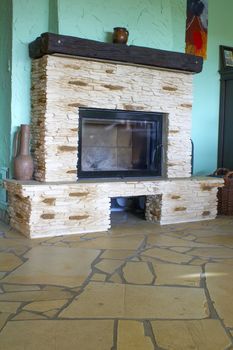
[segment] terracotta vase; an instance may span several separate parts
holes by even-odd
[[[127,29],[122,27],[116,27],[114,28],[113,37],[113,43],[124,44],[126,44],[128,39],[129,33]]]
[[[14,178],[18,180],[26,181],[32,179],[33,171],[34,169],[32,156],[31,156],[29,151],[30,139],[30,126],[28,125],[21,125],[20,130],[16,135],[14,149],[15,154],[14,163]]]

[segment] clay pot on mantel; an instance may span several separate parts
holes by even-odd
[[[116,27],[114,28],[113,37],[113,43],[122,44],[126,44],[128,39],[129,33],[127,29],[123,27]]]
[[[31,157],[29,149],[30,143],[30,126],[25,124],[22,124],[19,131],[16,134],[14,148],[14,177],[16,180],[27,181],[32,179],[33,171],[34,169],[32,155]]]

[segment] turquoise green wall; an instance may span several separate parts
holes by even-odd
[[[10,141],[11,119],[11,57],[12,57],[11,53],[12,47],[11,48],[12,36],[11,22],[12,14],[12,4],[10,0],[1,0],[0,3],[0,186],[1,184],[1,180],[5,173],[2,168],[8,167],[10,160]],[[6,194],[5,190],[0,187],[0,216],[1,214],[1,209],[4,209],[6,201]]]
[[[30,60],[28,56],[28,43],[42,33],[48,30],[62,34],[71,35],[102,41],[111,41],[111,34],[114,26],[126,26],[130,31],[129,44],[139,45],[169,50],[184,52],[186,5],[186,0],[82,0],[13,0],[12,38],[12,85],[6,87],[8,100],[12,89],[11,114],[11,120],[5,118],[4,131],[3,135],[8,135],[10,122],[12,137],[17,127],[22,123],[29,123],[30,119]],[[195,146],[195,173],[200,174],[211,172],[216,167],[217,157],[217,147],[219,95],[218,56],[218,45],[223,44],[233,46],[233,35],[230,27],[233,4],[232,0],[209,0],[209,30],[208,59],[205,63],[203,72],[194,78],[193,132],[192,136]],[[4,116],[11,113],[9,100],[1,110]],[[1,165],[7,163],[7,158],[4,154],[4,160],[0,156]],[[5,10],[4,6],[11,1],[1,0],[1,5]],[[4,67],[5,75],[9,74],[2,62],[0,68]],[[9,152],[9,143],[3,153]],[[5,53],[1,59],[7,61]],[[0,142],[1,149],[3,143],[1,137]]]
[[[232,16],[233,10],[233,0],[209,0],[209,24],[208,47],[208,58],[205,62],[203,72],[195,76],[194,83],[194,95],[193,118],[193,131],[192,135],[195,145],[195,165],[194,170],[196,174],[200,175],[212,172],[217,165],[218,131],[219,109],[219,103],[220,85],[219,81],[220,77],[218,73],[219,65],[219,45],[224,45],[233,46]]]
[[[119,26],[127,27],[130,33],[128,44],[165,49],[183,49],[184,45],[184,37],[185,9],[185,0],[143,0],[117,0],[103,0],[99,1],[93,0],[69,0],[58,0],[59,33],[102,41],[111,41],[111,35],[114,27]]]
[[[8,166],[10,158],[10,140],[11,118],[11,60],[12,54],[11,56],[12,44],[11,46],[12,38],[12,30],[11,26],[12,10],[11,1],[7,0],[1,0],[0,3],[0,91],[1,89],[0,98],[0,120],[1,124],[0,129],[0,167],[4,167]]]
[[[18,126],[23,123],[29,123],[30,119],[30,78],[31,62],[28,53],[28,43],[32,41],[43,32],[48,31],[49,13],[48,0],[42,0],[38,1],[30,0],[13,0],[13,30],[12,53],[12,116],[11,135],[13,136]]]

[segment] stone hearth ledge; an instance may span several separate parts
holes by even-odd
[[[9,205],[10,225],[17,230],[28,237],[33,238],[47,237],[94,232],[107,231],[111,226],[110,218],[111,210],[110,206],[111,198],[118,197],[146,196],[146,207],[145,212],[146,220],[160,223],[161,225],[214,219],[217,213],[217,188],[223,186],[223,179],[208,177],[191,177],[193,178],[133,180],[104,181],[88,181],[49,183],[44,183],[35,181],[25,182],[7,179],[4,183],[9,195]]]

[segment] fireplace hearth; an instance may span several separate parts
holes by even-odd
[[[163,113],[114,110],[89,108],[80,108],[79,113],[79,143],[78,147],[79,151],[78,166],[78,178],[100,178],[117,177],[124,178],[126,177],[161,176],[162,168],[162,149],[163,119]]]

